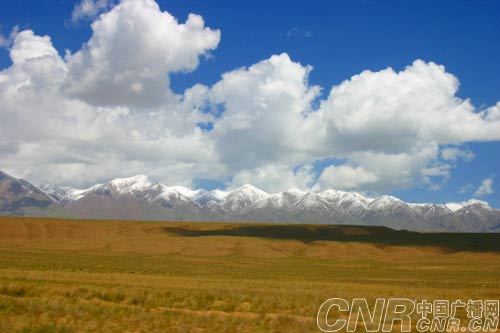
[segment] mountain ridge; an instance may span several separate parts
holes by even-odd
[[[191,189],[183,186],[167,186],[143,175],[114,179],[105,183],[97,184],[85,189],[77,189],[55,185],[42,185],[37,187],[26,181],[12,177],[0,171],[0,215],[13,215],[67,217],[105,219],[136,219],[198,221],[280,222],[327,224],[345,224],[378,225],[399,229],[419,231],[496,232],[500,232],[500,211],[489,206],[486,202],[474,199],[461,203],[436,204],[432,203],[408,203],[389,195],[369,197],[359,193],[330,189],[322,191],[304,191],[294,188],[277,193],[268,193],[250,184],[226,191],[218,190]]]

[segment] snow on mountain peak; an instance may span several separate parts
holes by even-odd
[[[183,186],[165,186],[163,192],[166,193],[173,191],[174,191],[181,194],[186,197],[192,199],[194,198],[201,193],[202,194],[206,192],[207,191],[201,190],[193,190]]]
[[[66,198],[68,194],[69,193],[73,190],[72,188],[49,184],[43,184],[39,186],[39,188],[52,198],[58,201],[60,201]]]
[[[328,189],[318,193],[319,196],[327,200],[348,200],[361,203],[366,204],[374,200],[375,199],[368,198],[356,192],[350,192],[338,190],[330,189]]]
[[[230,197],[231,196],[244,196],[253,199],[260,199],[269,196],[269,194],[258,188],[250,184],[245,184],[229,192]]]
[[[395,197],[387,195],[384,195],[374,199],[370,202],[369,207],[372,209],[379,210],[383,210],[387,208],[388,207],[401,204],[406,204],[406,203]]]
[[[306,194],[307,192],[294,187],[282,192],[283,193],[291,194],[297,196],[302,196]]]
[[[482,200],[474,199],[470,199],[470,200],[462,202],[454,202],[446,203],[445,206],[453,212],[457,211],[465,207],[473,205],[478,205],[482,206],[486,208],[490,208],[488,202]]]
[[[223,204],[225,208],[233,211],[242,209],[246,208],[255,203],[261,200],[268,198],[270,195],[254,186],[249,184],[245,184],[229,192],[225,198]]]
[[[332,189],[328,189],[321,192],[319,192],[319,195],[324,198],[337,198],[341,196],[345,192],[338,190]]]
[[[327,200],[326,200],[316,193],[312,192],[309,192],[300,200],[294,205],[297,209],[320,210],[328,210],[330,205],[329,204]]]
[[[150,187],[159,184],[147,176],[143,175],[137,175],[132,177],[124,178],[117,178],[108,183],[114,186],[119,190],[131,191],[138,190],[143,190]]]
[[[228,192],[227,192],[220,190],[216,189],[209,192],[211,194],[215,197],[222,200],[223,199],[228,195]]]
[[[292,188],[278,194],[279,198],[275,199],[276,204],[282,203],[280,204],[282,205],[292,205],[294,204],[304,197],[308,192],[295,188]]]
[[[283,222],[371,224],[376,223],[390,228],[426,231],[498,232],[500,228],[500,210],[490,207],[487,202],[475,199],[462,202],[451,202],[446,204],[428,203],[407,203],[395,197],[387,195],[368,197],[361,193],[336,190],[313,191],[304,191],[294,188],[278,193],[267,193],[252,185],[247,184],[229,191],[198,189],[194,190],[181,186],[168,186],[157,182],[144,175],[116,179],[84,189],[76,189],[54,185],[43,185],[37,187],[22,179],[18,180],[0,172],[0,183],[9,185],[13,181],[17,182],[23,196],[30,196],[45,203],[51,198],[50,209],[54,208],[56,212],[65,207],[61,212],[70,211],[85,217],[97,210],[102,210],[98,218],[127,218],[130,211],[136,212],[141,209],[143,215],[133,215],[134,218],[189,220],[258,221],[278,221]],[[105,207],[112,207],[110,213],[100,209],[102,199]],[[9,186],[5,186],[7,195],[12,194]]]
[[[169,186],[159,183],[144,175],[137,175],[129,178],[117,178],[107,183],[95,185],[86,189],[75,189],[54,185],[45,185],[41,186],[42,191],[57,201],[74,201],[82,198],[89,194],[115,193],[119,195],[131,195],[148,200],[165,200],[174,205],[180,203],[191,204],[212,209],[219,209],[236,212],[241,211],[250,211],[254,209],[289,209],[294,211],[309,210],[327,211],[331,214],[350,214],[354,216],[361,216],[369,211],[382,212],[386,211],[415,213],[430,216],[452,213],[465,208],[475,210],[482,208],[492,209],[487,202],[475,199],[463,202],[451,202],[443,205],[437,204],[409,204],[393,196],[385,195],[371,198],[359,193],[330,189],[319,192],[313,191],[304,191],[294,187],[282,192],[270,194],[250,184],[245,184],[230,191],[198,189],[194,190],[183,186]]]

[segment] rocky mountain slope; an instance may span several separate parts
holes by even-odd
[[[22,213],[26,210],[44,208],[57,203],[58,201],[39,188],[24,180],[15,178],[1,171],[0,172],[0,214],[13,214],[21,212]]]
[[[391,228],[424,231],[500,232],[500,210],[493,209],[485,202],[473,199],[466,203],[434,204],[430,203],[418,204],[407,203],[391,196],[367,197],[355,192],[328,190],[320,192],[291,189],[283,192],[270,194],[248,184],[230,191],[191,189],[180,186],[167,186],[142,175],[126,178],[119,178],[103,184],[98,184],[86,189],[76,189],[54,185],[44,185],[37,187],[24,180],[14,178],[0,172],[0,215],[53,216],[104,219],[133,219],[199,221],[254,221],[327,224],[354,224],[387,226]]]

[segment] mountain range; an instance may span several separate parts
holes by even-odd
[[[55,185],[44,185],[36,186],[23,179],[18,179],[0,171],[0,215],[65,217],[99,219],[207,221],[278,222],[312,224],[347,224],[387,226],[391,228],[417,231],[480,232],[500,232],[500,211],[491,207],[484,201],[472,200],[462,203],[435,204],[431,203],[407,203],[395,197],[386,195],[375,197],[368,197],[359,193],[336,190],[312,191],[304,191],[293,188],[283,192],[270,194],[248,184],[229,191],[214,190],[210,191],[201,189],[195,190],[180,186],[168,186],[155,181],[143,174],[127,178],[118,178],[102,184],[97,184],[86,189],[77,189]]]

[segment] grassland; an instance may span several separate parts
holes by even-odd
[[[315,320],[316,313],[323,300],[332,297],[366,297],[372,300],[378,297],[402,297],[414,299],[500,299],[500,235],[462,234],[420,234],[394,231],[378,227],[270,225],[258,224],[174,223],[117,221],[90,221],[2,217],[0,221],[0,332],[222,332],[319,332]]]

